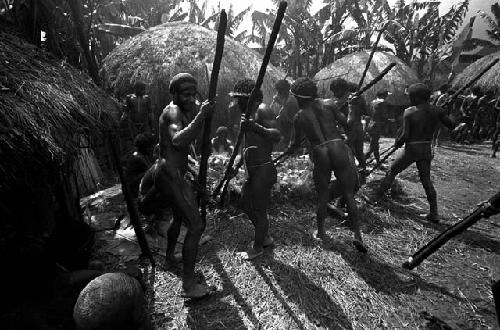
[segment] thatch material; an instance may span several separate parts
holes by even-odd
[[[496,52],[480,59],[474,62],[465,68],[460,74],[456,76],[452,83],[452,86],[457,89],[462,87],[468,83],[471,79],[487,66],[494,60],[500,57],[500,52]],[[484,92],[489,91],[497,92],[500,91],[500,63],[497,63],[476,82],[473,86],[479,86]]]
[[[374,78],[388,65],[392,62],[396,62],[397,66],[392,69],[382,80],[364,94],[367,101],[375,99],[377,92],[383,89],[389,90],[392,94],[388,99],[389,102],[396,105],[404,105],[408,104],[407,98],[404,94],[405,85],[410,85],[420,81],[414,71],[397,57],[384,52],[376,52],[372,60],[371,64],[364,81],[365,85]],[[329,88],[331,80],[335,78],[343,78],[357,85],[363,72],[369,57],[369,51],[361,51],[346,56],[334,62],[317,73],[314,78],[317,82],[318,86],[318,91],[321,97],[332,97],[333,95]]]
[[[170,79],[177,73],[186,72],[193,74],[198,81],[199,91],[204,99],[208,94],[208,83],[206,70],[207,64],[210,74],[215,51],[216,39],[216,32],[194,24],[183,22],[174,22],[157,26],[128,40],[113,50],[104,61],[101,73],[107,85],[117,97],[123,98],[127,94],[133,92],[133,85],[136,80],[143,80],[148,86],[147,91],[151,98],[152,107],[158,113],[170,102],[171,98],[168,89]],[[223,116],[229,102],[228,92],[232,90],[236,81],[242,78],[249,78],[256,79],[262,58],[258,53],[226,36],[224,52],[219,77],[217,106],[215,122]],[[274,83],[279,79],[285,78],[285,74],[269,64],[262,88],[264,93],[264,102],[270,104],[274,91]]]
[[[17,186],[22,182],[26,183],[37,177],[60,171],[71,171],[75,161],[80,153],[80,133],[87,131],[92,136],[98,135],[104,128],[109,129],[114,123],[112,114],[118,112],[117,104],[95,85],[91,82],[89,78],[70,66],[52,58],[32,45],[10,34],[0,32],[0,152],[2,159],[0,163],[0,190],[13,185]]]

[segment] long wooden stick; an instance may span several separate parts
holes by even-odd
[[[212,116],[205,118],[202,142],[202,153],[198,178],[198,182],[201,187],[201,191],[199,197],[201,210],[200,214],[203,221],[206,221],[207,189],[206,185],[207,179],[208,160],[210,153],[210,139]],[[209,100],[213,100],[216,96],[218,79],[224,47],[225,35],[227,24],[227,14],[223,9],[220,14],[220,16],[217,37],[216,47],[209,87],[208,98]]]
[[[245,116],[247,119],[250,117],[253,105],[256,102],[257,96],[262,84],[270,58],[272,52],[277,38],[287,5],[287,1],[281,1],[277,12],[277,16],[269,39],[264,57],[258,75],[255,86],[250,95],[247,105]],[[230,175],[236,156],[237,155],[241,145],[244,133],[241,129],[241,122],[240,125],[240,129],[237,140],[225,171],[223,179],[219,183],[214,192],[213,196],[218,197],[224,185],[227,187],[231,179]]]
[[[143,231],[139,220],[139,216],[134,202],[125,178],[122,167],[121,168],[119,153],[117,149],[117,143],[113,139],[111,135],[108,135],[112,158],[120,179],[122,191],[126,201],[128,213],[129,213],[130,221],[134,229],[141,251],[150,261],[152,266],[155,267],[156,264]]]
[[[358,91],[362,86],[368,70],[379,42],[382,36],[382,35],[386,28],[387,24],[385,24],[379,32],[376,40],[373,46],[364,70],[362,74],[361,78],[358,84]]]

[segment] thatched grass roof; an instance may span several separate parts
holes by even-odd
[[[487,66],[495,59],[500,58],[500,52],[496,52],[480,59],[467,66],[460,74],[456,76],[452,83],[452,86],[457,89],[462,87],[466,84],[476,75]],[[500,92],[500,63],[497,63],[476,82],[473,86],[478,86],[484,91]]]
[[[118,111],[117,103],[91,82],[89,78],[65,63],[52,58],[47,54],[21,39],[5,32],[0,33],[0,191],[7,185],[14,185],[23,180],[29,180],[60,169],[64,166],[71,165],[79,151],[79,137],[77,133],[88,127],[91,136],[114,124],[111,113]]]
[[[147,92],[150,96],[153,108],[159,112],[171,99],[168,89],[170,79],[177,73],[186,72],[193,74],[198,81],[199,89],[204,99],[208,94],[208,81],[205,67],[208,64],[210,74],[215,52],[216,38],[216,32],[197,25],[185,22],[173,22],[154,27],[126,41],[115,49],[105,58],[101,72],[107,87],[111,89],[116,96],[122,98],[127,94],[133,92],[133,85],[136,80],[144,81],[148,86]],[[238,79],[245,78],[256,79],[261,64],[262,56],[256,52],[226,36],[225,45],[218,85],[218,100],[217,113],[226,108],[229,101],[228,94]],[[269,64],[263,86],[264,102],[270,103],[274,92],[273,86],[276,80],[284,78],[286,74]]]
[[[388,99],[392,104],[401,105],[405,105],[408,101],[404,93],[405,85],[409,85],[420,81],[414,71],[397,57],[384,52],[376,52],[372,60],[371,64],[364,81],[365,85],[374,78],[388,65],[392,62],[396,62],[397,66],[392,69],[382,80],[364,94],[367,101],[371,101],[375,98],[378,91],[385,89],[393,93]],[[318,86],[318,91],[321,97],[332,97],[333,95],[329,88],[331,80],[335,78],[343,78],[353,83],[358,84],[369,57],[370,51],[360,51],[341,58],[318,72],[314,78],[317,82]]]

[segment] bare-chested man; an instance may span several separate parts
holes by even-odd
[[[405,145],[404,152],[394,161],[374,196],[371,196],[371,200],[374,201],[382,196],[390,187],[396,176],[412,164],[415,163],[419,172],[420,180],[425,190],[430,207],[430,211],[426,218],[430,221],[438,222],[437,194],[432,183],[430,175],[431,161],[433,157],[432,150],[432,140],[435,133],[441,123],[448,127],[451,131],[454,127],[454,123],[445,113],[443,109],[430,105],[429,100],[431,94],[429,88],[424,84],[415,84],[410,86],[409,91],[409,95],[412,106],[405,110],[403,118],[403,127],[401,135],[396,140],[394,146],[398,148]]]
[[[273,240],[269,233],[269,221],[267,215],[267,211],[271,195],[271,190],[277,178],[277,172],[271,157],[274,144],[280,141],[281,136],[279,131],[276,127],[277,123],[273,112],[266,104],[262,103],[263,95],[260,89],[256,102],[251,110],[251,119],[247,120],[244,115],[246,111],[250,94],[255,86],[255,82],[250,79],[243,79],[236,83],[233,91],[230,95],[237,99],[238,106],[242,114],[242,122],[241,127],[244,133],[244,147],[243,157],[248,175],[247,179],[243,187],[240,205],[254,225],[255,229],[254,241],[241,256],[247,260],[251,260],[263,254],[264,247],[273,245]]]
[[[365,155],[365,159],[369,158],[373,152],[376,162],[379,163],[380,161],[379,148],[379,142],[380,136],[384,130],[387,123],[389,109],[388,104],[385,100],[389,94],[387,90],[377,92],[377,98],[371,102],[371,116],[370,121],[367,128],[367,131],[370,137],[370,146],[368,151]]]
[[[316,238],[322,238],[326,237],[324,222],[327,215],[328,202],[332,199],[342,196],[347,205],[351,228],[354,233],[354,246],[361,252],[366,252],[366,248],[363,244],[359,223],[358,209],[354,197],[355,193],[359,187],[359,175],[350,148],[345,144],[339,131],[337,123],[347,121],[334,103],[317,99],[317,88],[314,82],[308,78],[299,78],[292,85],[291,92],[297,99],[300,109],[294,120],[295,134],[294,143],[290,146],[289,151],[293,152],[300,146],[301,140],[304,135],[312,146],[313,176],[318,195],[317,216],[317,227]],[[332,171],[337,179],[330,182]]]
[[[188,227],[182,250],[183,272],[183,288],[187,298],[199,298],[208,294],[209,290],[205,285],[196,282],[194,269],[198,250],[198,245],[205,228],[205,224],[199,214],[196,196],[190,183],[185,177],[188,170],[188,157],[190,146],[202,130],[204,119],[213,112],[214,103],[204,102],[199,110],[196,102],[197,88],[197,82],[190,74],[180,73],[172,78],[169,90],[173,97],[172,101],[163,111],[159,120],[159,148],[160,158],[146,174],[141,183],[141,190],[142,198],[139,204],[141,212],[145,214],[150,214],[161,208],[172,207],[174,214],[174,219],[168,230],[167,237],[166,263],[168,267],[175,262],[174,253],[182,222]]]
[[[340,109],[340,111],[347,116],[347,122],[346,131],[347,139],[346,143],[350,146],[357,160],[363,177],[366,171],[366,165],[363,147],[363,140],[364,136],[363,127],[361,120],[363,115],[368,115],[367,106],[366,102],[363,97],[357,97],[356,99],[346,103],[346,101],[355,90],[354,85],[341,78],[336,78],[330,84],[330,89],[338,100],[338,104],[347,104]]]
[[[287,148],[291,140],[293,131],[293,119],[299,108],[296,100],[290,93],[290,83],[285,79],[276,81],[275,88],[278,93],[274,96],[271,108],[276,116],[276,120],[282,137],[282,139],[277,146],[277,150],[283,150]]]

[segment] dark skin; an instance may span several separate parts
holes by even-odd
[[[208,293],[208,287],[196,282],[194,271],[199,241],[206,225],[199,215],[196,196],[190,184],[183,178],[188,170],[188,157],[190,146],[202,130],[204,119],[213,112],[214,104],[206,101],[202,104],[199,113],[196,104],[196,86],[191,83],[182,83],[174,94],[172,103],[165,108],[159,120],[159,148],[160,158],[154,166],[146,175],[141,184],[141,191],[144,187],[151,186],[154,182],[154,193],[161,198],[160,204],[171,206],[174,212],[174,219],[168,230],[167,234],[166,267],[173,265],[176,261],[174,253],[182,222],[186,224],[188,230],[184,241],[182,253],[183,269],[183,287],[186,297],[201,297]],[[149,202],[147,194],[145,204]]]
[[[150,100],[148,95],[145,95],[145,89],[142,87],[136,89],[135,94],[127,95],[126,102],[126,109],[127,115],[129,119],[129,123],[132,125],[131,130],[132,135],[134,136],[139,133],[153,134],[155,131],[153,114],[151,108]]]
[[[243,114],[241,128],[245,132],[244,149],[245,147],[244,159],[247,169],[248,177],[243,189],[242,203],[241,204],[255,228],[255,232],[253,244],[244,252],[240,255],[247,260],[251,260],[263,254],[264,247],[272,245],[273,241],[269,234],[269,223],[267,215],[267,209],[269,202],[272,188],[277,178],[277,173],[272,161],[271,155],[274,144],[279,142],[281,138],[280,131],[276,128],[277,124],[272,110],[266,105],[262,103],[255,105],[249,120]],[[242,113],[245,113],[248,101],[248,97],[238,97],[238,103]]]
[[[378,164],[380,160],[379,151],[379,142],[380,136],[383,131],[385,127],[385,123],[389,109],[385,100],[385,96],[380,96],[371,103],[372,113],[371,117],[370,122],[367,130],[370,136],[370,147],[368,151],[365,155],[365,159],[369,158],[373,152],[376,161]]]
[[[346,119],[333,102],[314,99],[306,99],[297,97],[300,109],[294,121],[295,133],[294,143],[290,146],[290,151],[297,150],[304,135],[312,146],[312,159],[314,164],[313,175],[316,189],[318,193],[317,216],[317,227],[316,238],[321,239],[326,237],[324,222],[328,211],[328,201],[343,196],[347,205],[351,228],[354,233],[354,243],[358,250],[365,253],[366,249],[363,244],[359,223],[358,209],[354,197],[355,192],[359,187],[359,181],[355,164],[349,147],[342,141],[342,137],[338,128],[338,123],[345,123]],[[336,180],[329,182],[333,170]]]
[[[366,103],[362,97],[356,97],[349,95],[348,89],[341,88],[333,90],[333,92],[335,97],[339,100],[339,104],[348,100],[347,113],[347,125],[345,125],[347,138],[347,143],[351,148],[362,170],[366,169],[366,164],[363,149],[363,128],[361,120],[363,115],[365,115],[367,111],[367,107]]]
[[[433,157],[431,144],[435,133],[441,124],[446,125],[451,131],[454,127],[454,123],[445,113],[442,109],[429,104],[428,100],[410,96],[410,100],[414,106],[406,109],[403,118],[403,127],[401,135],[397,139],[394,146],[398,148],[405,145],[404,152],[397,157],[386,176],[382,182],[377,197],[380,197],[391,185],[397,175],[415,162],[419,172],[420,180],[425,190],[430,207],[430,211],[426,219],[434,222],[438,221],[437,198],[436,192],[430,178],[430,173],[431,161]]]
[[[276,118],[277,124],[283,137],[279,144],[279,146],[287,147],[292,137],[293,125],[293,119],[298,110],[298,105],[295,99],[290,97],[290,93],[288,89],[279,89],[277,93],[273,100],[272,108],[274,104],[275,106],[279,107],[279,111]]]

